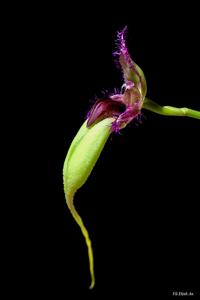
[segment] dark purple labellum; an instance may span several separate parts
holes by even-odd
[[[106,118],[111,117],[116,117],[116,118],[122,113],[125,111],[126,107],[122,102],[116,101],[109,98],[107,99],[101,99],[96,102],[93,106],[89,112],[87,116],[88,117],[87,124],[88,127],[92,125],[96,120],[100,121]]]

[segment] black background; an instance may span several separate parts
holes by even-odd
[[[148,96],[162,105],[184,106],[200,110],[199,93],[199,67],[198,20],[195,6],[186,7],[182,4],[177,9],[172,5],[163,4],[151,6],[122,3],[116,4],[110,8],[106,5],[82,6],[78,3],[73,7],[54,5],[27,7],[18,22],[20,30],[13,28],[17,38],[16,43],[25,62],[24,67],[26,87],[23,93],[28,100],[25,107],[25,117],[32,125],[28,135],[31,136],[31,146],[25,154],[32,158],[34,181],[29,180],[27,196],[28,200],[23,211],[23,251],[19,250],[21,268],[23,276],[19,288],[31,295],[53,296],[53,299],[72,299],[72,293],[84,295],[113,297],[121,293],[125,299],[146,295],[155,297],[172,296],[172,292],[192,292],[197,294],[199,261],[198,229],[199,225],[198,207],[199,193],[199,135],[200,123],[196,119],[160,116],[144,110],[142,125],[131,124],[119,134],[113,134],[107,143],[88,181],[76,194],[75,204],[87,227],[93,243],[95,265],[96,285],[93,291],[87,291],[90,281],[86,246],[80,230],[70,214],[65,203],[62,182],[62,167],[68,149],[72,140],[82,123],[95,98],[111,93],[123,84],[121,71],[116,67],[112,54],[115,50],[116,32],[128,25],[127,44],[132,57],[145,73],[148,87]]]

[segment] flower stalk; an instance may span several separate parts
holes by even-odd
[[[176,116],[189,117],[197,119],[200,119],[200,111],[195,110],[184,107],[180,108],[169,106],[161,106],[155,102],[149,99],[150,98],[145,98],[143,105],[143,108],[151,111],[158,114],[168,116]]]

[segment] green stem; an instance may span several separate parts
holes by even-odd
[[[184,107],[182,108],[178,108],[170,106],[161,106],[155,102],[147,98],[146,97],[143,104],[143,108],[159,114],[169,116],[185,116],[193,118],[200,119],[200,111],[198,111]]]

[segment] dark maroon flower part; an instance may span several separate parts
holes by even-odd
[[[124,92],[110,96],[104,99],[97,100],[89,112],[87,116],[87,127],[91,126],[94,122],[98,122],[104,119],[112,116],[115,120],[112,125],[112,131],[117,132],[123,128],[140,114],[143,103],[147,90],[146,81],[143,72],[137,64],[132,60],[130,56],[126,45],[125,36],[127,28],[126,26],[122,31],[117,33],[117,51],[113,54],[117,58],[122,70],[124,79]]]

